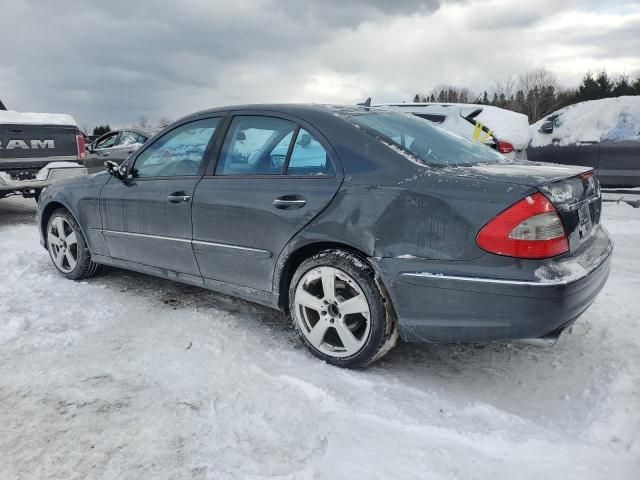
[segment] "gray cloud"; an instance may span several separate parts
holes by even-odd
[[[371,95],[380,100],[399,100],[443,82],[470,85],[473,89],[488,85],[504,76],[543,64],[561,70],[561,77],[573,82],[587,69],[619,64],[628,71],[639,67],[638,8],[592,2],[540,0],[534,4],[513,0],[501,2],[498,10],[494,1],[381,0],[236,0],[227,2],[202,0],[156,2],[137,0],[42,2],[26,0],[4,4],[0,42],[5,53],[0,68],[0,96],[10,109],[70,112],[82,124],[131,124],[140,116],[175,118],[195,110],[223,104],[268,101],[315,101],[354,102]],[[605,8],[631,20],[611,26],[568,24],[560,34],[550,25],[556,17],[578,10],[596,16]],[[585,57],[582,62],[566,70],[567,48]]]

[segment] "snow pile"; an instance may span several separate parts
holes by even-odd
[[[15,208],[25,200],[5,200],[0,203],[0,292],[0,420],[0,470],[3,478],[80,478],[322,479],[597,479],[636,480],[640,469],[640,416],[640,321],[639,317],[640,255],[637,245],[640,211],[625,205],[604,207],[603,222],[610,227],[617,243],[611,279],[596,302],[554,348],[541,348],[506,342],[483,345],[401,345],[370,370],[344,371],[315,360],[292,335],[288,321],[274,311],[193,287],[110,268],[87,282],[65,281],[54,270],[46,253],[39,245],[32,210],[19,214]],[[6,225],[19,219],[24,225]]]
[[[66,114],[48,113],[20,112],[7,110],[7,111],[0,110],[0,124],[23,124],[46,125],[53,125],[76,126],[76,122],[72,116]]]
[[[529,125],[527,116],[523,114],[514,112],[493,106],[488,106],[482,105],[482,112],[475,117],[475,119],[490,129],[498,140],[508,141],[513,144],[516,149],[525,149],[529,142]]]
[[[636,138],[640,140],[640,96],[623,96],[621,97],[603,99],[583,102],[569,106],[555,112],[551,116],[558,116],[554,123],[553,134],[544,134],[539,131],[542,125],[550,117],[546,117],[530,126],[531,146],[535,147],[549,145],[553,142],[557,142],[561,145],[568,145],[583,141],[619,140]]]

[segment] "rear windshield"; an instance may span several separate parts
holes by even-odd
[[[500,163],[506,161],[505,157],[486,146],[471,141],[442,129],[410,115],[390,112],[365,112],[349,114],[346,119],[372,135],[392,148],[399,148],[426,165],[441,166],[468,166],[483,163]]]

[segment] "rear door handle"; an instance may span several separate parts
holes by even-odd
[[[191,196],[183,194],[172,194],[167,197],[167,201],[170,203],[175,203],[173,204],[182,203],[187,203],[191,200]]]
[[[281,209],[295,209],[304,207],[306,205],[306,201],[303,197],[296,195],[289,195],[276,198],[273,202],[274,207]]]

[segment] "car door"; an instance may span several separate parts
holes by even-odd
[[[308,126],[300,127],[294,120],[258,115],[239,115],[232,118],[221,148],[215,172],[210,171],[196,187],[193,205],[193,248],[205,282],[211,281],[237,285],[267,292],[271,291],[275,262],[289,240],[329,204],[342,182],[342,171],[331,148],[319,134]]]
[[[111,132],[96,141],[94,148],[94,152],[97,157],[107,160],[110,156],[113,148],[117,144],[120,133],[119,130],[115,132]]]
[[[113,176],[103,188],[100,201],[100,207],[103,225],[103,235],[111,257],[131,262],[165,269],[168,276],[175,275],[200,276],[191,245],[192,230],[191,215],[191,203],[196,185],[200,180],[205,166],[208,149],[220,118],[206,118],[177,126],[149,144],[125,166],[130,178],[123,181]]]
[[[602,186],[609,187],[640,187],[640,131],[637,135],[626,138],[605,140],[600,144],[598,173],[598,177]]]

